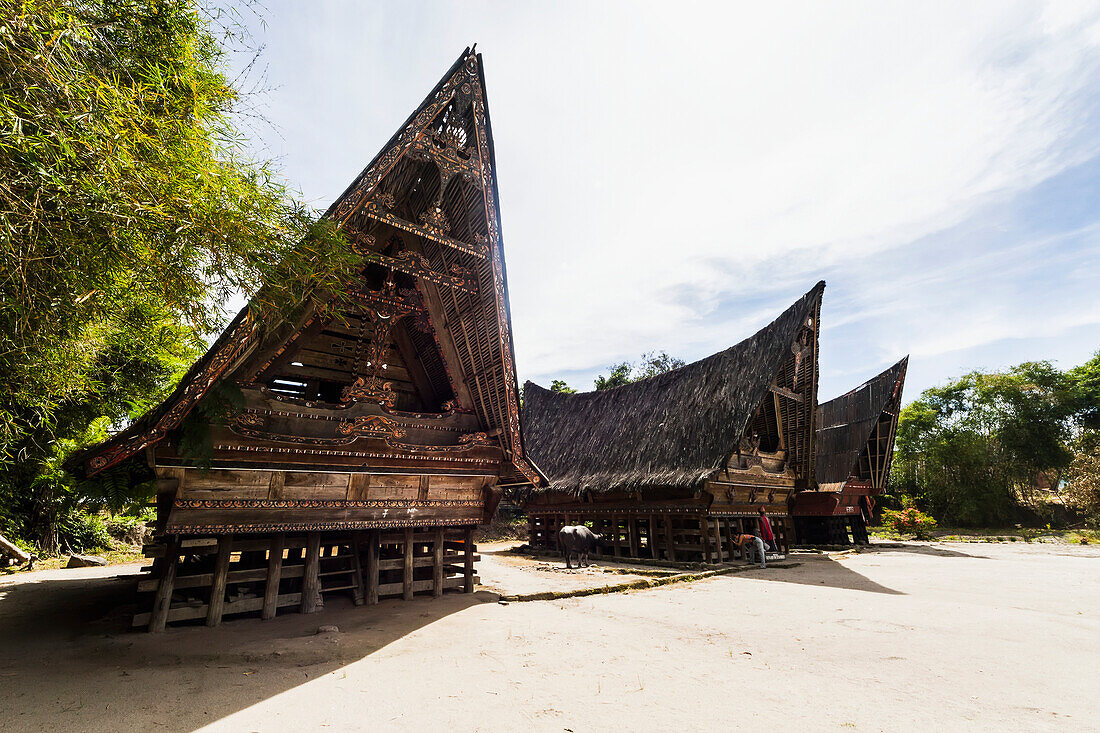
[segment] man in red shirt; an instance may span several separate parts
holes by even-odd
[[[765,513],[765,509],[762,504],[759,508],[759,521],[760,535],[769,548],[774,551],[778,549],[776,545],[773,531],[770,522]]]

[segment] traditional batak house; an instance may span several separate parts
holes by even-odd
[[[468,49],[328,212],[368,264],[349,288],[350,300],[317,298],[294,317],[259,322],[246,307],[163,404],[110,440],[78,455],[78,472],[92,476],[124,467],[125,462],[146,462],[157,477],[157,544],[146,552],[156,558],[151,576],[139,584],[149,599],[134,624],[158,631],[168,622],[201,619],[214,626],[226,614],[254,612],[270,619],[280,607],[315,612],[330,594],[348,594],[358,603],[374,603],[381,597],[472,590],[475,582],[471,529],[493,516],[503,483],[540,482],[523,453],[493,147],[481,57]],[[184,445],[184,434],[208,440],[209,470],[199,467]]]
[[[822,281],[756,335],[724,351],[670,372],[609,390],[575,394],[554,393],[529,382],[525,385],[524,427],[526,448],[548,483],[531,491],[524,505],[529,517],[529,543],[536,548],[554,548],[560,526],[591,522],[616,555],[678,561],[717,562],[732,558],[732,535],[757,529],[758,508],[764,505],[781,546],[786,547],[791,530],[788,515],[788,497],[812,484],[814,459],[813,414],[817,391],[819,314],[824,285]]]
[[[798,543],[803,544],[829,544],[868,543],[866,524],[871,519],[876,497],[884,491],[890,471],[908,356],[876,377],[852,391],[819,406],[817,416],[816,491],[798,493],[792,507]]]

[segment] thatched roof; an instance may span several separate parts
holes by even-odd
[[[572,394],[555,393],[527,381],[524,390],[524,442],[530,456],[550,482],[543,490],[572,492],[626,490],[648,485],[693,486],[724,466],[784,361],[791,356],[791,346],[807,316],[812,315],[826,283],[820,282],[769,325],[737,345],[684,367],[610,390]]]
[[[900,401],[905,372],[908,360],[907,356],[888,369],[852,391],[820,405],[817,412],[817,451],[815,477],[819,487],[824,488],[843,483],[851,474],[883,411],[891,401]]]

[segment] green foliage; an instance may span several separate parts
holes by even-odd
[[[1100,523],[1100,431],[1087,431],[1080,436],[1074,445],[1074,457],[1067,472],[1065,494],[1066,504],[1095,525]]]
[[[202,14],[193,0],[0,0],[0,372],[6,377],[0,405],[0,526],[19,528],[57,548],[61,516],[85,505],[117,507],[141,497],[144,483],[118,473],[76,487],[54,467],[66,441],[79,440],[88,425],[101,418],[116,430],[161,400],[205,347],[206,338],[225,320],[224,303],[238,291],[251,295],[259,316],[294,310],[318,294],[338,294],[360,262],[331,223],[294,200],[267,165],[249,160],[232,119],[241,96],[225,76],[222,43],[239,44],[242,35],[231,25],[212,35],[211,16]]]
[[[176,441],[182,457],[192,462],[204,472],[210,468],[213,456],[210,425],[224,425],[228,419],[242,410],[245,405],[244,394],[237,385],[225,382],[219,382],[213,386],[177,429]]]
[[[649,352],[642,354],[640,361],[636,364],[628,361],[624,361],[609,367],[610,373],[607,377],[599,375],[594,382],[596,391],[610,389],[661,374],[683,366],[685,361],[671,356],[663,350],[659,352]]]
[[[1081,426],[1086,429],[1095,430],[1100,430],[1100,352],[1097,352],[1090,361],[1067,372],[1067,376],[1074,399],[1074,408]]]
[[[567,383],[562,380],[555,379],[551,381],[550,390],[553,392],[574,394],[577,391],[569,386]]]
[[[1027,502],[1042,478],[1057,488],[1074,455],[1068,446],[1084,403],[1072,371],[1064,374],[1045,361],[1020,364],[1002,373],[970,373],[946,385],[926,390],[917,401],[904,408],[900,416],[890,491],[917,500],[942,522],[963,526],[997,526],[1016,521],[1021,505]]]
[[[595,389],[599,391],[610,389],[627,384],[634,381],[631,377],[632,366],[629,361],[610,366],[610,374],[607,378],[602,375],[598,375],[594,382]]]
[[[900,510],[884,510],[883,515],[883,524],[897,533],[911,535],[918,539],[927,539],[938,524],[934,518],[911,505]]]

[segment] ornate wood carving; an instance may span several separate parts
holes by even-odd
[[[481,522],[480,518],[449,518],[439,517],[427,519],[354,520],[323,522],[242,523],[222,524],[173,524],[168,526],[165,531],[169,535],[204,534],[230,534],[280,532],[306,532],[340,530],[401,528],[412,527],[432,527],[475,526]]]
[[[392,272],[381,291],[355,289],[351,291],[352,298],[364,307],[374,326],[374,331],[367,354],[365,365],[368,374],[360,375],[364,365],[361,352],[363,340],[362,332],[357,342],[354,366],[355,381],[343,390],[342,397],[343,402],[357,402],[370,401],[391,408],[395,405],[397,397],[390,382],[382,382],[382,373],[387,367],[384,357],[391,329],[400,318],[410,314],[422,311],[422,305],[412,299],[396,295]]]
[[[381,206],[377,201],[372,199],[365,204],[362,210],[362,214],[372,219],[396,228],[453,248],[480,259],[485,259],[488,255],[487,248],[482,244],[462,242],[447,235],[445,230],[438,227],[442,224],[438,219],[430,219],[432,224],[418,225],[401,218]]]
[[[402,509],[428,507],[481,507],[484,503],[482,499],[464,500],[425,500],[403,499],[353,500],[320,500],[306,499],[284,500],[256,499],[176,499],[172,505],[177,508],[190,509],[233,509],[238,508],[255,509],[314,508],[389,508]]]
[[[459,436],[459,444],[464,446],[485,445],[492,445],[492,442],[486,432],[475,432],[473,433],[469,433]]]
[[[356,417],[353,421],[343,423],[337,427],[337,432],[346,435],[392,438],[404,438],[408,433],[393,421],[381,416],[372,415]]]
[[[433,270],[431,264],[423,254],[409,250],[404,250],[392,256],[388,256],[373,252],[365,253],[363,257],[367,260],[400,272],[441,285],[453,288],[476,295],[478,291],[476,279],[468,269],[456,264],[451,266],[451,275]]]
[[[326,447],[303,447],[265,446],[233,444],[214,444],[214,450],[222,451],[281,454],[287,455],[341,457],[360,459],[393,460],[434,460],[452,463],[460,463],[479,464],[485,466],[499,466],[499,460],[493,458],[454,456],[432,456],[433,448],[422,446],[411,446],[386,440],[387,447],[406,452],[381,453],[373,451],[333,450]],[[449,452],[470,450],[464,446],[442,447]],[[409,454],[414,453],[419,454],[414,456]]]

